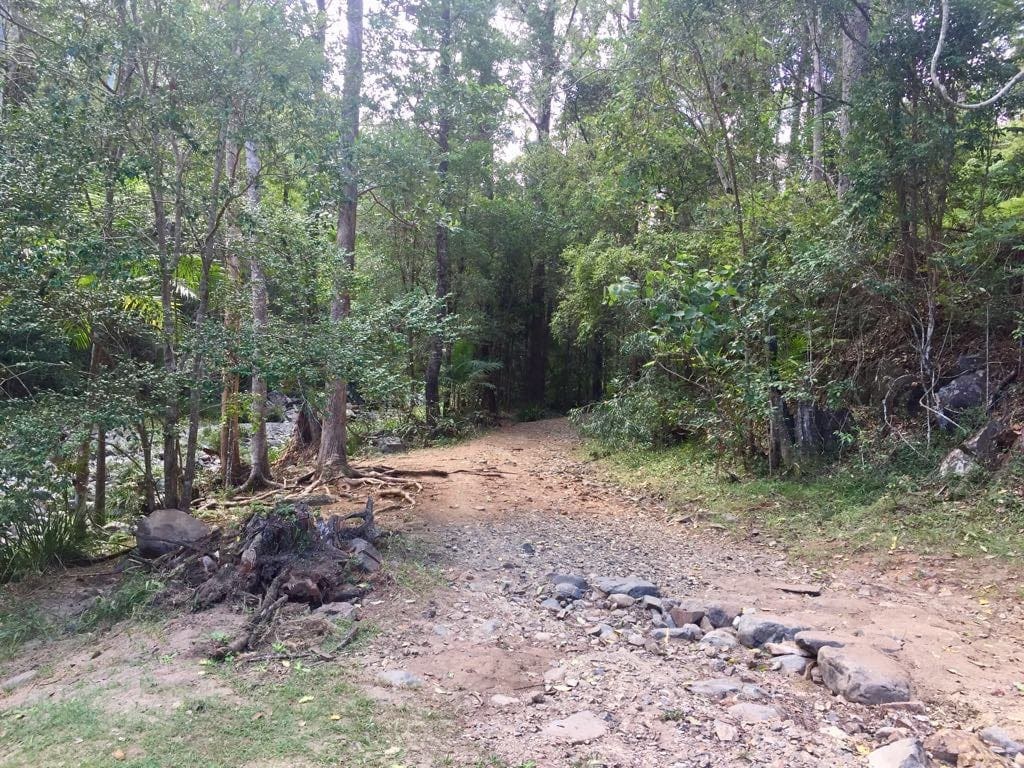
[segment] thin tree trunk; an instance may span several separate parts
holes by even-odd
[[[266,426],[267,401],[268,389],[266,381],[259,369],[260,361],[258,355],[259,344],[269,324],[269,299],[267,286],[258,249],[253,249],[250,265],[250,282],[253,318],[254,347],[257,351],[257,357],[254,361],[251,383],[253,430],[250,442],[250,474],[244,486],[248,491],[263,487],[272,482]],[[260,174],[261,167],[257,148],[254,142],[248,140],[245,144],[246,167],[248,178],[248,201],[251,211],[255,214],[261,205]]]
[[[106,453],[106,428],[101,424],[96,424],[96,448],[95,487],[93,511],[92,517],[94,524],[101,526],[106,523],[106,494],[107,476]]]
[[[343,188],[343,199],[339,207],[336,245],[343,255],[345,270],[350,273],[354,271],[358,199],[358,178],[355,154],[355,147],[359,132],[360,104],[363,74],[362,51],[363,0],[348,0],[346,11],[347,29],[344,76],[341,107],[341,145]],[[340,377],[334,377],[327,384],[328,405],[320,432],[320,448],[318,456],[318,465],[321,476],[340,471],[348,475],[347,436],[347,381]],[[340,277],[335,282],[331,305],[331,324],[338,324],[349,315],[351,308],[349,281]]]
[[[852,130],[852,104],[855,90],[862,76],[868,41],[869,25],[869,0],[859,0],[853,6],[845,21],[842,36],[842,81],[841,92],[842,102],[839,113],[838,128],[844,155],[843,170],[838,174],[837,193],[841,197],[850,189],[850,178],[844,167],[850,161],[851,150],[849,146],[849,140]]]
[[[824,159],[824,87],[823,64],[821,54],[821,13],[817,11],[811,23],[812,69],[813,112],[812,135],[812,162],[811,177],[812,181],[821,181],[825,180]]]
[[[439,70],[442,92],[442,103],[438,123],[437,139],[440,155],[437,171],[442,210],[447,210],[449,197],[446,189],[449,163],[450,108],[447,103],[451,96],[452,53],[451,48],[451,0],[445,0],[442,10],[442,21]],[[426,421],[429,427],[436,426],[440,413],[440,374],[443,356],[443,342],[439,332],[432,337],[425,378]],[[443,322],[448,314],[446,302],[450,289],[449,256],[449,232],[447,222],[440,219],[436,226],[435,239],[436,297],[439,302],[437,321]]]
[[[807,66],[809,59],[806,50],[801,50],[799,54],[800,58],[797,66],[797,70],[793,93],[793,113],[791,122],[788,152],[788,165],[795,168],[800,161],[802,156],[802,119],[805,111],[804,104],[806,93]]]
[[[158,136],[154,130],[152,147],[154,155],[153,168],[150,180],[150,190],[153,207],[161,283],[161,306],[162,310],[161,345],[165,377],[172,381],[176,378],[177,362],[175,350],[176,318],[172,290],[172,283],[177,266],[177,258],[171,253],[167,239],[168,223],[164,186],[165,182],[162,154]],[[178,463],[178,426],[180,415],[177,391],[172,391],[164,408],[162,431],[163,445],[162,453],[163,467],[163,507],[168,508],[178,508],[180,504],[180,469]]]
[[[155,483],[152,471],[152,442],[144,418],[137,426],[142,450],[144,471],[143,484],[143,509],[147,514],[156,509],[155,492]]]
[[[195,321],[196,340],[190,379],[189,418],[181,508],[188,512],[193,500],[202,391],[202,380],[205,374],[204,339],[209,302],[209,278],[215,251],[214,245],[220,219],[221,209],[220,191],[223,179],[227,146],[227,120],[220,127],[214,159],[205,235],[200,248],[201,269],[198,306]]]

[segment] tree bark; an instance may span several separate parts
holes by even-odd
[[[341,107],[342,200],[339,207],[336,243],[344,261],[343,268],[348,273],[354,272],[357,229],[358,177],[355,154],[359,132],[360,104],[363,74],[362,50],[363,12],[363,0],[348,0],[346,9],[347,33]],[[340,471],[348,474],[347,437],[347,380],[335,375],[327,384],[327,407],[321,427],[318,466],[321,476]],[[335,280],[331,304],[330,317],[332,324],[338,325],[351,311],[351,296],[348,280],[340,277]]]
[[[852,105],[855,91],[862,76],[868,43],[870,0],[857,0],[847,16],[843,26],[841,67],[842,82],[841,91],[842,103],[840,108],[838,125],[840,138],[845,160],[843,167],[849,162],[851,153],[849,141],[852,130]],[[843,169],[839,174],[837,184],[837,193],[841,197],[850,189],[850,175]]]
[[[199,301],[195,321],[196,340],[190,377],[189,418],[186,448],[185,467],[182,484],[181,508],[187,512],[192,504],[196,471],[196,460],[202,391],[201,383],[205,373],[205,360],[203,346],[209,303],[209,280],[214,254],[214,245],[222,211],[220,195],[224,172],[227,147],[227,120],[220,129],[215,150],[207,211],[206,229],[200,249],[201,270],[198,294]]]
[[[269,300],[267,284],[258,249],[253,249],[250,265],[250,282],[255,356],[251,380],[253,432],[250,441],[250,474],[244,485],[245,490],[254,490],[265,486],[272,481],[266,425],[268,387],[260,369],[259,346],[269,324]],[[261,206],[260,174],[261,166],[257,147],[253,141],[245,141],[246,168],[248,179],[247,195],[249,208],[255,216]]]
[[[449,165],[449,140],[451,116],[448,102],[452,95],[451,6],[450,0],[445,0],[442,10],[439,73],[442,94],[437,133],[437,141],[440,157],[437,167],[437,175],[440,189],[441,211],[447,212],[448,203],[447,180]],[[439,302],[437,319],[440,324],[448,315],[447,300],[450,290],[449,249],[449,233],[447,221],[441,218],[436,225],[435,244],[436,288],[435,295]],[[441,336],[439,332],[432,336],[425,378],[425,400],[427,425],[432,428],[436,426],[440,415],[440,374],[444,350]]]
[[[824,153],[824,85],[823,64],[821,54],[821,15],[819,10],[812,19],[810,38],[812,49],[812,80],[813,102],[812,145],[812,157],[811,180],[819,182],[825,180]]]

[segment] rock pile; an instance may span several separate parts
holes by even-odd
[[[658,586],[638,576],[585,578],[578,575],[553,573],[548,575],[549,587],[537,591],[542,606],[564,620],[572,616],[596,642],[610,645],[622,641],[658,654],[670,653],[674,643],[695,644],[713,659],[744,647],[755,650],[769,663],[771,669],[813,680],[847,701],[863,705],[917,707],[923,712],[923,704],[912,701],[913,685],[909,674],[893,657],[856,636],[821,631],[788,617],[756,612],[733,602],[663,596]],[[868,755],[868,764],[874,768],[915,768],[940,765],[1006,766],[1009,758],[1024,766],[1024,746],[996,727],[975,734],[956,730],[939,730],[925,740],[880,734],[881,747]],[[768,697],[750,678],[742,675],[690,682],[686,687],[692,693],[717,702],[736,701],[727,711],[736,722],[770,722],[783,717],[777,708],[761,702]],[[719,740],[729,740],[726,726],[734,727],[725,722]],[[642,634],[645,620],[650,627]]]

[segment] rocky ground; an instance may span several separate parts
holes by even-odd
[[[464,444],[388,458],[394,466],[453,471],[447,478],[426,478],[416,507],[379,523],[398,534],[385,548],[385,576],[358,608],[369,639],[345,655],[347,673],[372,700],[392,713],[437,713],[447,726],[423,726],[407,739],[398,763],[382,752],[383,766],[832,766],[1011,765],[1024,731],[1024,671],[1019,640],[1024,619],[1016,586],[1019,573],[994,560],[968,561],[895,552],[878,559],[825,549],[814,563],[787,558],[787,542],[766,540],[756,530],[724,531],[693,514],[681,525],[658,500],[611,484],[577,454],[578,443],[564,420],[512,426]],[[124,629],[66,658],[51,647],[41,647],[0,666],[0,680],[42,668],[38,677],[14,681],[0,698],[0,715],[97,680],[147,699],[152,708],[179,706],[184,691],[196,685],[216,697],[221,680],[171,660],[153,669],[177,676],[166,689],[134,678],[132,668],[173,651],[195,656],[207,635],[239,617],[222,611],[175,618],[156,638],[126,641]],[[278,765],[240,760],[237,765]]]
[[[365,655],[367,682],[382,696],[399,696],[457,710],[464,725],[463,754],[492,754],[514,762],[532,760],[541,766],[864,765],[868,754],[887,743],[918,737],[934,748],[941,728],[974,731],[997,727],[1018,738],[1024,731],[1023,669],[1019,642],[1022,614],[1008,574],[986,561],[967,563],[938,558],[889,557],[884,565],[829,551],[812,567],[787,561],[784,542],[737,539],[700,523],[672,526],[661,503],[607,483],[574,455],[575,439],[564,421],[520,425],[455,448],[421,451],[391,462],[407,466],[501,471],[500,479],[465,473],[431,483],[404,527],[407,539],[425,544],[424,557],[441,569],[448,585],[422,598],[368,605],[367,613],[386,628]],[[789,638],[802,626],[845,639],[848,648],[813,666],[793,647],[747,648],[734,642],[731,628],[715,630],[704,618],[677,612],[717,604],[746,615],[746,645]],[[648,601],[613,594],[627,589],[599,579],[634,575],[651,583],[663,599]],[[875,765],[913,765],[892,752],[916,747],[908,741],[871,758]],[[1010,764],[987,746],[966,765]],[[675,600],[678,622],[695,617],[699,626],[671,631],[669,609]],[[782,628],[754,638],[766,615],[778,616]],[[822,671],[833,689],[855,700],[895,700],[884,704],[854,704],[822,684]],[[553,584],[550,574],[581,577],[580,587]],[[958,734],[964,754],[981,743],[971,734]],[[988,741],[999,741],[997,731],[985,731]]]

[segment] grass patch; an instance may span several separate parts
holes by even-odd
[[[820,473],[796,478],[752,477],[736,482],[717,469],[710,456],[698,447],[686,444],[670,448],[601,453],[591,447],[591,454],[620,483],[662,493],[674,514],[699,513],[728,528],[757,528],[765,535],[793,546],[795,555],[823,540],[839,541],[854,551],[880,551],[907,548],[924,552],[953,552],[966,555],[988,553],[1003,556],[1020,556],[1024,521],[1024,497],[1020,492],[1024,466],[1012,465],[999,482],[986,476],[939,480],[934,472],[953,442],[939,441],[929,449],[906,445],[894,446],[883,459],[869,460],[864,455],[853,457]]]
[[[0,715],[0,764],[14,768],[44,765],[90,768],[235,768],[248,765],[286,766],[354,766],[382,767],[402,764],[410,746],[417,744],[428,731],[436,734],[445,731],[448,723],[429,713],[375,703],[344,678],[338,670],[293,668],[280,680],[240,677],[233,668],[225,667],[218,671],[236,695],[186,699],[182,706],[154,717],[130,716],[111,717],[102,707],[103,697],[119,695],[113,690],[83,692],[61,702],[50,702]]]
[[[15,655],[19,648],[27,642],[52,636],[57,630],[49,619],[34,606],[24,606],[17,609],[0,611],[0,660],[8,659]]]
[[[107,628],[122,620],[142,618],[146,616],[156,595],[164,587],[160,581],[144,575],[132,575],[120,584],[110,595],[97,597],[74,621],[72,627],[78,631],[88,631]]]
[[[8,604],[6,608],[0,609],[0,659],[12,658],[25,643],[39,639],[50,639],[62,634],[69,634],[107,629],[121,620],[149,618],[153,602],[163,583],[145,575],[133,575],[124,580],[111,594],[98,597],[68,622],[58,621],[46,616],[37,606]]]

